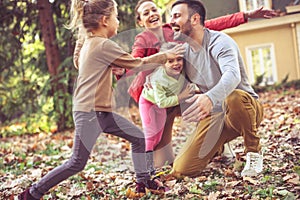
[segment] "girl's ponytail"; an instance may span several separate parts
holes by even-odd
[[[70,15],[70,23],[65,27],[74,31],[75,31],[82,26],[82,22],[83,10],[84,4],[89,0],[71,0]]]
[[[91,30],[96,30],[99,26],[99,21],[101,17],[105,16],[109,17],[116,6],[117,5],[115,1],[116,0],[71,0],[70,15],[70,22],[66,27],[74,31],[78,31],[80,38],[80,33],[89,32],[93,31]]]

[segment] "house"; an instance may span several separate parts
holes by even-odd
[[[223,30],[237,42],[246,65],[249,78],[252,84],[256,82],[256,78],[263,75],[263,84],[273,84],[277,82],[280,82],[288,76],[288,81],[300,79],[300,9],[299,0],[294,1],[288,0],[215,0],[202,0],[206,7],[207,11],[207,18],[209,19],[235,12],[251,10],[264,6],[266,8],[272,8],[276,10],[281,10],[282,16],[270,19],[249,20],[249,22],[234,28]],[[175,1],[171,1],[169,5],[172,3]]]

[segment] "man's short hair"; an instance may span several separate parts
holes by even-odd
[[[199,14],[201,18],[200,21],[201,25],[205,26],[204,25],[204,23],[206,15],[206,10],[204,4],[199,0],[178,0],[173,3],[172,8],[177,5],[180,4],[187,4],[189,12],[189,14],[190,18],[193,14],[197,13]]]

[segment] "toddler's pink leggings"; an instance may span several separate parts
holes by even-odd
[[[143,129],[145,135],[146,147],[146,151],[153,151],[155,147],[160,141],[163,133],[164,127],[166,120],[166,109],[164,108],[160,108],[156,105],[149,101],[145,99],[141,96],[139,102],[139,109],[141,117]]]

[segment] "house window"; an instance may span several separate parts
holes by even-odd
[[[264,45],[246,47],[246,55],[247,65],[249,69],[249,77],[252,84],[259,82],[260,82],[260,85],[269,85],[273,84],[278,81],[277,80],[277,75],[275,59],[274,46],[273,44],[262,44]],[[262,78],[262,80],[258,81],[259,78]]]
[[[266,9],[271,9],[272,7],[272,1],[270,0],[239,0],[239,3],[240,11],[248,11],[257,9],[263,6]]]

